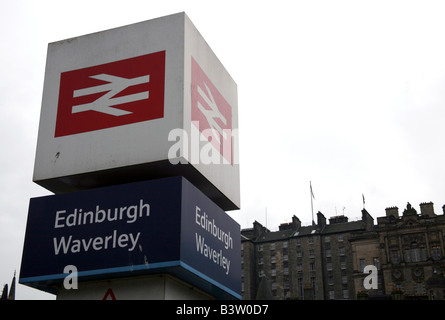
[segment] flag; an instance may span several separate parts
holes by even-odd
[[[315,196],[314,196],[311,184],[311,181],[310,183],[310,190],[312,198],[315,200]]]

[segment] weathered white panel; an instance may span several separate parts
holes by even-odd
[[[56,193],[177,175],[183,175],[225,210],[238,209],[240,205],[239,189],[237,86],[205,41],[184,13],[164,17],[48,44],[48,52],[33,181]],[[215,143],[218,138],[228,134],[233,135],[227,144],[230,156],[222,156],[223,145]],[[216,133],[214,137],[205,136],[205,129],[209,133],[213,128]],[[190,123],[195,119],[201,120],[197,126]],[[160,90],[165,91],[161,99]],[[164,55],[164,63],[159,55]]]

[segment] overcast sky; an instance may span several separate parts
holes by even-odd
[[[0,89],[0,109],[4,120],[0,127],[2,152],[0,159],[0,284],[9,283],[15,269],[19,273],[29,198],[46,195],[50,192],[32,183],[32,176],[48,43],[184,11],[201,33],[238,85],[239,106],[241,191],[241,210],[229,213],[243,228],[250,227],[255,219],[275,231],[282,222],[289,222],[295,213],[305,225],[311,223],[310,180],[315,194],[314,211],[322,211],[327,218],[345,213],[352,220],[361,216],[363,193],[366,201],[366,208],[374,218],[385,215],[385,207],[398,206],[401,212],[408,201],[419,211],[420,202],[434,202],[436,214],[443,214],[442,207],[445,203],[445,150],[444,146],[445,92],[445,4],[441,1],[252,1],[248,0],[202,1],[136,1],[132,0],[120,1],[35,1],[15,0],[2,2],[0,9],[1,68]],[[18,284],[16,299],[55,298]]]

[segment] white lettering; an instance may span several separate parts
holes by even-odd
[[[68,265],[64,267],[63,273],[69,273],[65,278],[63,282],[63,284],[64,288],[68,290],[73,289],[78,289],[78,273],[77,269],[78,268],[73,265]]]
[[[149,203],[145,203],[143,199],[139,199],[139,203],[126,207],[126,206],[115,208],[103,209],[97,204],[94,211],[90,211],[82,212],[83,209],[75,208],[72,213],[66,215],[68,210],[60,210],[56,211],[55,218],[54,228],[71,227],[96,223],[101,223],[107,221],[114,221],[126,219],[128,223],[134,223],[137,219],[150,216],[150,207]]]
[[[55,224],[54,228],[61,228],[65,226],[64,224],[60,225],[59,222],[59,220],[63,220],[62,221],[66,218],[62,217],[59,217],[60,214],[65,213],[66,213],[66,210],[59,210],[61,211],[57,211],[56,214]]]
[[[169,133],[168,137],[168,141],[174,141],[179,140],[169,148],[168,154],[168,158],[171,164],[175,165],[179,163],[183,164],[187,164],[188,154],[188,145],[187,147],[188,139],[187,131],[177,128],[176,129],[172,129]]]
[[[228,233],[224,232],[221,228],[217,226],[214,219],[210,220],[208,216],[205,212],[200,215],[201,209],[196,205],[195,212],[195,223],[199,225],[213,236],[219,240],[224,243],[225,249],[229,249],[229,248],[233,249],[233,239],[230,232]]]
[[[190,306],[186,306],[186,304],[183,304],[183,307],[177,307],[176,314],[179,315],[203,315],[204,319],[205,318],[208,316],[211,307],[202,307],[196,306],[192,307]]]
[[[370,273],[369,275],[365,277],[363,284],[365,289],[368,290],[373,289],[377,289],[378,287],[378,273],[377,268],[373,265],[366,265],[364,269],[364,273],[366,274]]]
[[[224,256],[222,250],[218,251],[212,248],[207,244],[205,242],[205,238],[195,233],[196,243],[196,250],[211,261],[225,270],[226,275],[228,275],[230,271],[230,265],[231,261]]]
[[[118,235],[118,230],[113,230],[113,234],[102,237],[79,239],[73,239],[72,235],[66,238],[63,236],[59,238],[53,237],[54,251],[55,255],[72,253],[87,252],[91,250],[99,251],[100,250],[120,248],[126,248],[130,252],[135,249],[140,237],[141,231],[136,234],[130,233],[125,233]]]
[[[62,246],[63,249],[63,253],[66,254],[68,251],[68,247],[69,249],[72,237],[72,236],[69,237],[67,242],[65,242],[65,237],[61,236],[59,244],[57,244],[57,238],[53,238],[55,255],[58,255]]]
[[[138,241],[140,235],[140,231],[139,234],[138,232],[135,238],[134,237],[132,233],[129,234],[130,240],[132,245],[131,248],[128,249],[129,252],[130,250],[130,252],[134,250]]]
[[[177,128],[171,130],[168,135],[168,141],[174,141],[168,151],[168,158],[171,164],[185,164],[190,162],[192,164],[227,164],[231,165],[235,164],[239,164],[239,159],[238,152],[233,152],[238,149],[238,129],[224,129],[223,132],[225,138],[221,141],[220,136],[216,128],[208,128],[200,132],[199,127],[199,121],[193,121],[190,129],[191,133],[191,137],[189,142],[189,136],[186,130]]]

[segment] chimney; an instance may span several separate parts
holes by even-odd
[[[323,228],[326,224],[326,217],[319,211],[318,210],[317,217],[317,223],[320,228]]]
[[[397,219],[399,218],[398,207],[389,207],[385,209],[386,213],[386,217],[391,217],[391,216],[396,218]]]
[[[296,231],[300,229],[301,225],[301,221],[294,215],[292,218],[292,222],[288,223],[284,223],[280,224],[279,229],[279,231],[290,230],[294,230]]]
[[[301,222],[299,218],[294,215],[293,215],[292,219],[292,223],[295,230],[299,230],[301,226]]]
[[[341,216],[336,216],[329,218],[329,224],[343,223],[347,223],[348,221],[348,217],[347,217],[343,215],[339,215]]]
[[[428,202],[430,203],[422,203],[420,204],[421,214],[423,216],[431,217],[435,217],[436,216],[434,212],[434,206],[432,202]]]
[[[365,229],[368,231],[373,230],[374,226],[374,218],[365,210],[367,209],[362,209],[362,220],[365,224]]]
[[[254,226],[254,235],[255,239],[259,237],[261,235],[267,232],[269,230],[266,228],[260,223],[256,221],[255,220],[253,224]]]

